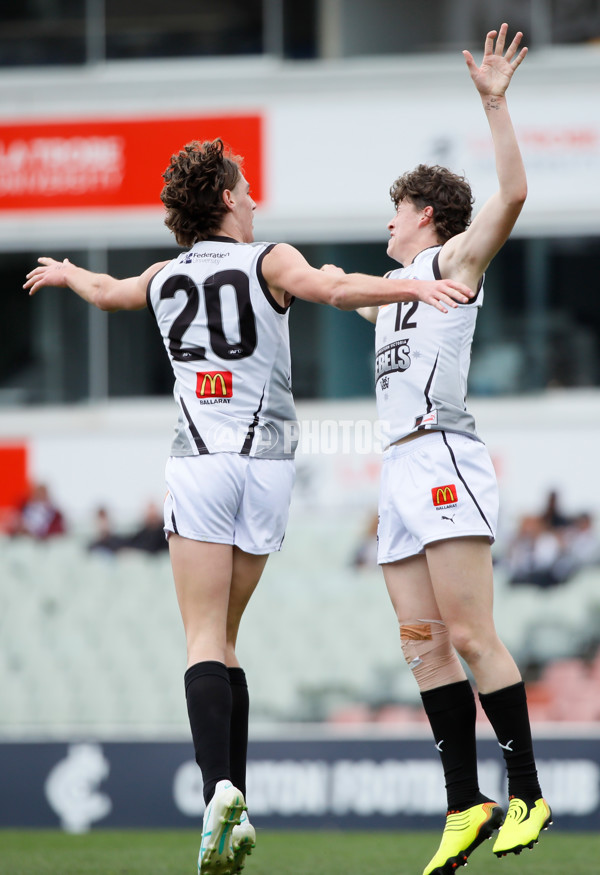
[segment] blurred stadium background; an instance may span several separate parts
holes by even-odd
[[[478,58],[484,32],[504,21],[523,32],[531,53],[511,87],[510,102],[528,170],[530,195],[517,228],[490,270],[471,363],[471,403],[498,470],[503,512],[497,549],[497,624],[527,677],[533,718],[546,738],[586,739],[588,771],[561,772],[556,785],[587,780],[586,824],[600,824],[599,733],[600,719],[600,570],[595,528],[600,514],[598,447],[600,439],[600,4],[594,0],[309,0],[185,0],[27,0],[0,8],[0,279],[2,283],[0,378],[0,747],[11,758],[24,742],[53,742],[78,745],[91,763],[103,741],[188,742],[183,690],[184,644],[166,553],[132,546],[117,553],[87,549],[97,535],[97,510],[103,507],[118,538],[136,531],[149,507],[160,507],[174,412],[169,364],[149,315],[94,312],[66,290],[47,290],[31,300],[20,287],[41,253],[126,277],[177,251],[161,220],[160,177],[171,153],[187,141],[222,136],[245,160],[257,205],[256,238],[291,241],[316,265],[333,261],[346,269],[382,274],[392,266],[385,253],[389,185],[399,173],[421,161],[444,163],[469,177],[479,206],[496,184],[488,131],[459,51],[468,47]],[[297,302],[291,312],[293,379],[303,431],[295,498],[284,550],[271,559],[242,631],[239,650],[252,685],[253,739],[328,738],[428,738],[412,679],[401,662],[395,621],[371,557],[379,464],[372,393],[372,328],[355,315]],[[63,515],[65,532],[46,538],[10,534],[20,504],[42,483]],[[551,492],[558,494],[557,527],[539,523]],[[9,803],[0,807],[0,824],[12,823]],[[522,571],[523,552],[539,563]],[[551,748],[547,758],[558,763],[564,754]]]

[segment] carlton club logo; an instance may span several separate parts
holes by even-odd
[[[113,806],[111,799],[99,789],[99,785],[109,776],[110,764],[106,758],[100,745],[82,743],[70,745],[66,757],[54,765],[45,782],[45,794],[50,806],[60,817],[61,825],[65,831],[75,833],[85,833],[93,823],[103,819],[111,813]]]
[[[233,393],[232,388],[232,373],[228,371],[213,371],[211,372],[201,372],[197,373],[196,395],[200,399],[216,399],[231,398]]]
[[[456,486],[452,484],[435,487],[431,489],[433,504],[436,508],[441,507],[445,507],[457,503],[457,495]]]

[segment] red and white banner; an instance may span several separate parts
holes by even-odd
[[[42,209],[158,206],[163,182],[162,175],[173,153],[192,140],[211,140],[219,136],[237,155],[244,157],[244,173],[251,183],[253,200],[260,202],[263,198],[263,147],[262,116],[254,114],[230,116],[159,117],[129,120],[113,119],[79,122],[70,120],[47,122],[21,122],[17,124],[0,124],[0,210],[37,210]]]

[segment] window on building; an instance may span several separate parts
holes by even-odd
[[[301,4],[285,0],[196,0],[192,3],[187,0],[87,0],[25,0],[19,4],[4,3],[0,9],[0,66],[72,65],[109,60],[229,57],[276,53],[292,59],[314,58],[316,53],[316,0],[308,0]]]
[[[515,29],[523,30],[528,45],[589,43],[600,40],[600,5],[597,0],[570,0],[566,2],[524,0],[428,0],[424,2],[380,0],[302,0],[201,0],[93,0],[23,0],[19,3],[4,2],[0,7],[0,67],[47,65],[70,65],[111,60],[226,57],[274,54],[294,60],[328,57],[347,57],[456,51],[465,47],[480,50],[481,35],[504,19]]]

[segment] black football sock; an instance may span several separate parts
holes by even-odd
[[[185,672],[185,685],[188,713],[195,753],[195,759],[201,770],[203,779],[204,798],[207,805],[214,794],[215,787],[218,781],[230,778],[230,730],[232,707],[232,696],[228,670],[224,664],[217,661],[203,661],[192,666]]]
[[[465,680],[421,692],[422,701],[433,732],[437,749],[440,755],[444,772],[449,811],[461,811],[487,799],[480,793],[478,781],[475,727],[476,719],[476,708],[474,695],[469,681]]]
[[[542,796],[535,763],[525,688],[523,681],[508,687],[486,694],[478,694],[481,704],[493,728],[503,753],[507,769],[509,796],[516,796],[527,801],[534,801]]]
[[[235,787],[246,797],[246,775],[248,736],[249,698],[246,676],[242,668],[238,667],[229,667],[228,671],[231,685],[232,699],[232,707],[230,737],[230,754],[231,780]]]

